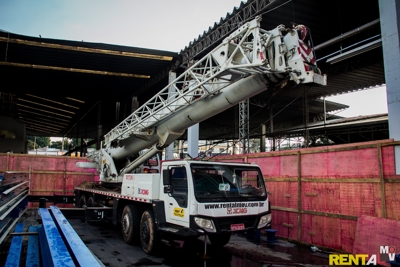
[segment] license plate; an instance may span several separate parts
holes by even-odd
[[[244,230],[245,229],[244,224],[231,224],[230,228],[231,228],[232,231]]]

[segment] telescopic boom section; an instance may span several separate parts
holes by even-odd
[[[118,182],[122,181],[123,174],[130,172],[149,158],[181,136],[187,128],[227,109],[267,89],[269,85],[284,84],[289,80],[299,83],[314,83],[326,86],[326,75],[320,75],[315,63],[313,49],[309,42],[310,38],[306,26],[298,25],[291,29],[286,29],[282,24],[269,32],[260,28],[261,17],[257,18],[241,26],[234,32],[224,39],[222,43],[200,60],[192,63],[190,67],[183,73],[113,129],[105,135],[105,148],[89,156],[98,163],[100,168],[104,175],[99,175],[105,180]],[[145,156],[141,156],[139,160],[132,162],[119,171],[115,166],[115,161],[125,160],[130,156],[153,146]]]

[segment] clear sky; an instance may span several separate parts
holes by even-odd
[[[0,0],[0,29],[6,31],[18,34],[47,38],[61,39],[78,41],[106,43],[179,52],[192,41],[227,14],[232,12],[235,6],[240,6],[241,0],[115,0],[10,0]]]
[[[344,104],[350,106],[349,108],[336,114],[336,115],[344,117],[353,117],[363,115],[367,115],[384,113],[388,113],[387,102],[386,87],[380,87],[378,88],[368,89],[339,95],[325,98],[327,100]],[[329,84],[329,77],[328,82]]]
[[[0,0],[0,29],[6,31],[17,34],[46,38],[113,44],[170,51],[179,52],[192,41],[205,31],[206,31],[228,13],[232,12],[235,6],[240,6],[241,0],[118,0],[4,0]],[[327,100],[339,102],[350,106],[350,108],[337,114],[344,117],[382,113],[387,113],[386,95],[385,88],[381,89],[371,89],[327,98]]]

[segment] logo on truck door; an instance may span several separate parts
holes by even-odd
[[[149,195],[149,190],[148,189],[144,189],[138,188],[138,194],[147,195]]]
[[[227,214],[242,214],[247,213],[247,208],[227,208]]]
[[[134,175],[130,174],[126,174],[125,176],[126,180],[134,180]]]
[[[184,216],[184,209],[182,208],[174,208],[173,215],[176,216],[183,218]]]

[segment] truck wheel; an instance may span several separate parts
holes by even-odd
[[[140,225],[140,239],[143,251],[147,254],[154,254],[157,250],[159,246],[160,242],[159,234],[156,226],[153,211],[149,210],[146,210],[142,215]]]
[[[86,199],[85,195],[82,194],[80,197],[78,205],[80,209],[81,208],[85,205],[86,205]]]
[[[137,209],[134,205],[126,205],[123,210],[122,215],[121,221],[122,229],[122,233],[124,241],[128,244],[133,244],[137,239],[139,235],[139,215]]]
[[[86,206],[89,207],[94,207],[94,198],[92,197],[88,197],[90,198],[87,198],[86,202]],[[90,216],[87,216],[86,219],[86,223],[90,225],[94,225],[92,224],[95,222],[91,221]]]
[[[94,201],[93,197],[89,197],[87,200],[87,205],[86,203],[87,207],[94,207]]]
[[[231,233],[220,233],[218,234],[213,234],[208,236],[209,239],[212,245],[218,247],[222,247],[226,245],[229,241],[231,236]]]

